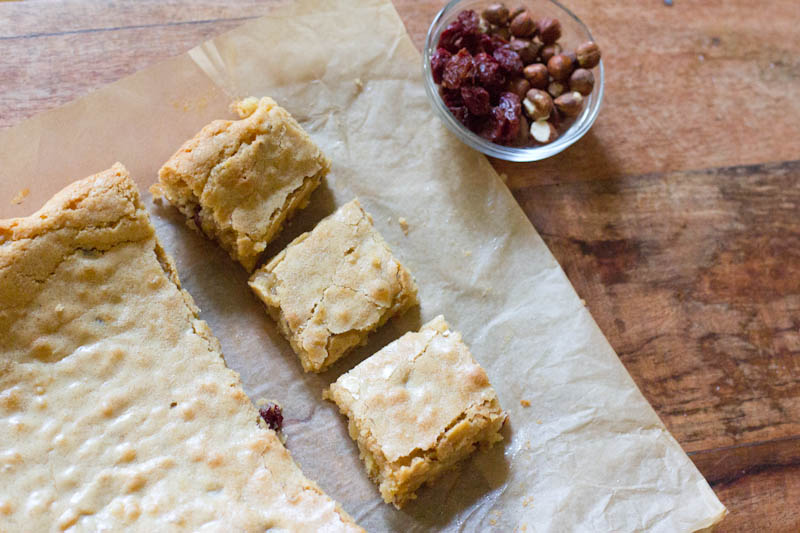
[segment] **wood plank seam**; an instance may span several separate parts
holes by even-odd
[[[738,165],[685,168],[644,173],[623,173],[591,182],[574,182],[567,180],[560,182],[534,183],[521,185],[516,183],[508,183],[509,188],[514,195],[549,187],[558,187],[583,183],[599,186],[613,186],[614,182],[626,179],[658,180],[666,176],[677,174],[710,174],[719,173],[737,176],[748,176],[752,174],[768,171],[787,170],[793,171],[800,167],[800,159],[790,159],[786,160],[772,160]],[[493,159],[492,163],[499,163]],[[546,235],[540,231],[540,235]],[[517,198],[520,203],[522,199]]]
[[[693,451],[688,454],[708,480],[711,486],[728,485],[746,476],[759,474],[764,472],[791,468],[800,466],[800,434],[786,437],[756,442],[745,443],[704,450]]]
[[[259,18],[256,16],[244,16],[244,17],[209,19],[190,21],[170,22],[164,23],[122,26],[99,28],[92,28],[60,32],[36,33],[7,36],[0,36],[0,41],[16,40],[74,35],[99,33],[116,31],[149,29],[193,25],[213,24],[227,22],[242,22]]]
[[[755,476],[761,474],[773,472],[779,472],[800,466],[800,461],[790,463],[775,465],[764,465],[756,466],[742,470],[740,474],[736,475],[727,476],[721,479],[711,480],[707,480],[712,488],[719,489],[732,485],[739,481],[748,477]]]

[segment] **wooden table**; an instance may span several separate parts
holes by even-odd
[[[604,2],[565,0],[589,26],[603,49],[607,75],[606,100],[596,125],[579,143],[557,157],[535,164],[495,163],[523,208],[546,241],[648,400],[712,485],[731,513],[719,530],[723,532],[800,532],[800,41],[797,0],[774,0],[764,3],[741,0],[675,1],[671,8],[661,0]],[[11,126],[40,111],[66,103],[96,88],[166,58],[269,10],[269,3],[256,0],[198,1],[32,0],[0,3],[0,127]],[[415,44],[422,46],[427,26],[444,0],[395,0]]]

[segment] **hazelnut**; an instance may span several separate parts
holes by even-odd
[[[548,84],[547,91],[553,98],[557,98],[563,94],[567,89],[566,85],[559,81],[553,81]]]
[[[509,28],[505,26],[494,26],[490,29],[490,33],[506,41],[507,41],[511,38],[511,34]]]
[[[554,103],[560,113],[568,117],[572,117],[577,115],[581,112],[583,104],[583,96],[578,92],[572,92],[563,94],[555,99]]]
[[[557,131],[560,130],[562,117],[558,111],[554,106],[553,112],[547,120],[555,127]]]
[[[536,111],[534,104],[526,98],[522,100],[521,105],[525,115],[533,117]]]
[[[576,50],[577,61],[580,67],[590,69],[596,67],[601,58],[601,53],[597,44],[592,41],[588,41],[578,46]]]
[[[561,36],[561,31],[562,33],[560,22],[556,19],[549,17],[544,17],[537,22],[537,27],[540,39],[545,45],[555,43]]]
[[[572,73],[569,80],[569,86],[571,91],[576,91],[585,96],[589,95],[592,91],[594,86],[594,77],[591,71],[583,68],[579,68]]]
[[[524,115],[519,116],[519,128],[517,136],[515,143],[520,146],[527,144],[529,136],[529,125],[528,121]]]
[[[538,56],[541,45],[537,42],[527,39],[513,38],[510,43],[511,50],[517,52],[524,64],[527,65],[533,63]]]
[[[547,92],[537,89],[530,89],[526,94],[523,102],[523,106],[530,117],[534,120],[548,119],[553,111],[554,106],[552,98]]]
[[[556,55],[561,54],[562,48],[559,44],[555,43],[554,44],[546,45],[541,49],[540,53],[540,57],[543,63],[547,63],[552,57]]]
[[[509,20],[509,10],[505,5],[498,3],[489,5],[486,9],[483,10],[482,15],[485,20],[492,24],[499,25],[506,25]]]
[[[538,142],[544,144],[550,143],[557,138],[558,134],[554,126],[545,120],[537,120],[530,125],[530,135]]]
[[[535,23],[527,11],[524,11],[511,20],[510,27],[509,27],[512,35],[519,37],[528,37],[534,34],[536,30],[536,25]]]
[[[547,68],[550,75],[555,81],[564,81],[568,79],[573,71],[573,65],[569,57],[563,54],[558,54],[549,59],[547,63]]]
[[[573,66],[573,69],[578,68],[579,66],[575,52],[567,51],[565,51],[561,53],[566,56],[570,61]]]
[[[522,99],[525,98],[526,93],[532,88],[528,80],[524,78],[517,78],[508,82],[507,90],[516,94]]]
[[[549,73],[547,67],[541,63],[535,63],[526,66],[523,70],[523,74],[530,83],[532,87],[539,89],[545,89],[549,82]]]

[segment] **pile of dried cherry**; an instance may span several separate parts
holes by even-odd
[[[600,62],[600,48],[592,41],[581,44],[573,53],[564,51],[558,41],[561,36],[561,25],[557,19],[545,17],[536,20],[522,7],[510,12],[504,4],[492,4],[479,15],[474,10],[464,10],[443,31],[431,60],[432,75],[445,105],[456,118],[473,132],[494,143],[511,146],[530,146],[552,142],[569,127],[570,123],[582,111],[584,97],[593,92],[594,78],[591,70]]]

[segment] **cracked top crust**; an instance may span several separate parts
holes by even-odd
[[[438,316],[422,327],[421,331],[407,333],[358,365],[332,384],[326,396],[334,399],[339,406],[348,412],[362,434],[371,434],[380,452],[390,462],[395,462],[418,451],[435,449],[440,434],[472,406],[497,405],[496,395],[485,372],[473,359],[458,333],[450,330],[443,317]]]
[[[0,531],[108,530],[163,531],[264,531],[271,528],[298,531],[361,531],[344,512],[301,473],[274,432],[260,424],[258,413],[245,394],[237,374],[225,366],[218,344],[187,294],[181,289],[171,261],[159,246],[135,185],[120,164],[111,169],[68,186],[31,217],[0,221]]]
[[[282,223],[297,208],[302,207],[330,168],[330,162],[292,116],[268,96],[257,100],[251,97],[237,105],[242,121],[218,120],[209,124],[179,149],[159,170],[159,183],[150,189],[156,197],[164,196],[208,236],[217,239],[224,248],[249,271],[253,269],[260,254],[279,231]]]
[[[372,225],[372,220],[356,200],[352,200],[316,226],[312,232],[301,235],[279,254],[252,276],[250,286],[269,307],[300,357],[305,370],[321,371],[362,341],[368,333],[378,327],[390,317],[407,309],[416,303],[416,287],[410,274],[393,256],[388,246]]]

